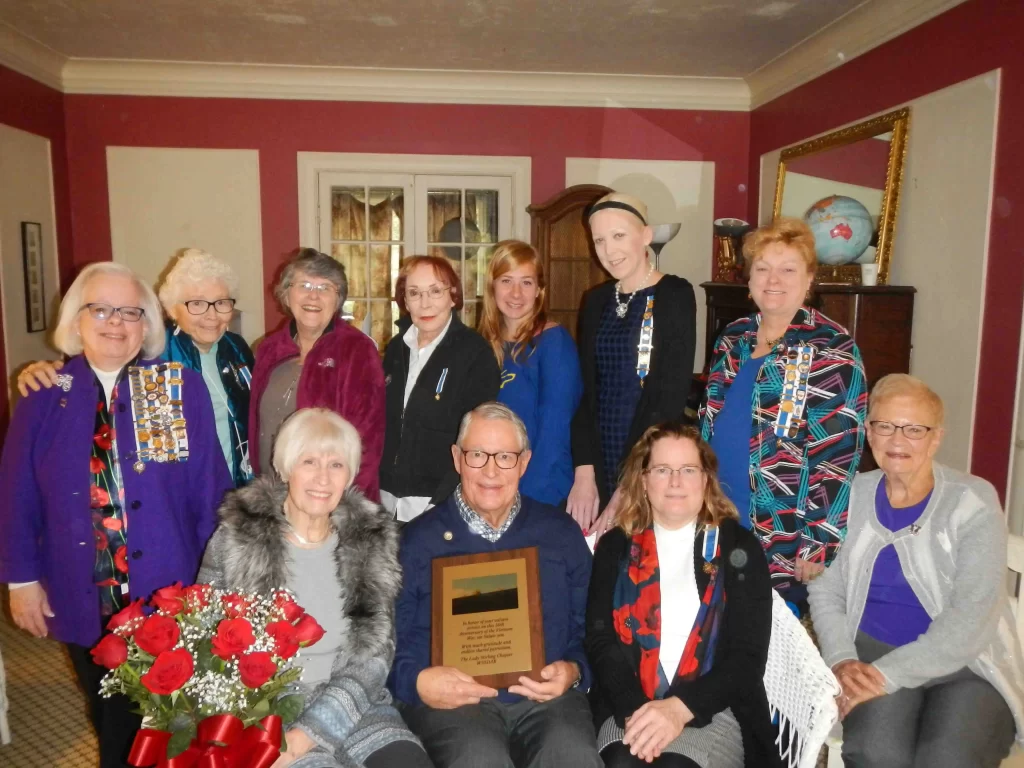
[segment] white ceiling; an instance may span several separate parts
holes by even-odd
[[[860,5],[863,0],[0,0],[0,21],[65,57],[320,66],[661,75],[712,77],[746,77]]]

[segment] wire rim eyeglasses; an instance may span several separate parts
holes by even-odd
[[[139,322],[145,314],[145,309],[138,307],[127,306],[121,307],[117,307],[104,303],[86,303],[79,311],[86,310],[92,318],[99,321],[106,321],[116,314],[125,322],[132,323]]]

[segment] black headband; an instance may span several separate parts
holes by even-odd
[[[592,217],[596,212],[606,209],[621,209],[633,214],[642,221],[645,226],[648,225],[645,217],[634,207],[626,203],[613,200],[606,200],[608,201],[599,202],[591,206],[587,213],[587,218]]]

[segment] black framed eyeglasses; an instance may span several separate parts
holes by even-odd
[[[208,311],[209,307],[213,306],[216,312],[222,314],[227,314],[233,312],[236,301],[232,298],[226,298],[211,302],[206,300],[196,299],[184,301],[183,303],[189,313],[193,315],[203,315]]]
[[[134,323],[141,320],[145,313],[143,308],[127,306],[123,307],[117,307],[104,303],[87,303],[81,309],[86,310],[93,319],[101,321],[106,321],[116,313],[124,322]]]
[[[902,431],[905,437],[912,440],[921,440],[934,428],[930,426],[914,424],[902,425],[896,425],[890,422],[884,421],[870,421],[869,425],[873,432],[880,436],[892,436],[898,430]]]
[[[508,470],[516,467],[521,453],[504,451],[495,453],[490,453],[480,450],[464,450],[460,448],[464,460],[467,466],[477,469],[483,468],[492,457],[496,466],[500,469]]]

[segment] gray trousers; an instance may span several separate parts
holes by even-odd
[[[604,768],[596,747],[596,736],[587,699],[582,692],[572,689],[556,699],[543,703],[524,700],[509,704],[486,698],[481,703],[450,710],[433,709],[427,706],[403,707],[401,712],[410,728],[421,740],[436,768]]]
[[[964,667],[955,673],[935,680],[919,688],[905,689],[873,699],[854,708],[843,722],[843,760],[846,768],[996,768],[1008,754],[1014,740],[1016,728],[1012,714],[1004,699],[991,684]],[[855,642],[859,660],[870,664],[894,648],[859,631]]]

